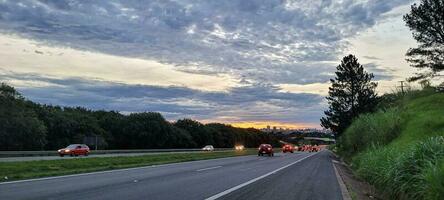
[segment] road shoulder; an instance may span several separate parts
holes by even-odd
[[[348,189],[345,184],[342,177],[339,173],[337,168],[335,164],[335,162],[332,162],[333,167],[335,171],[335,172],[338,182],[339,185],[341,190],[343,200],[352,200],[352,199],[349,193]]]
[[[369,184],[365,182],[360,180],[355,176],[350,168],[347,164],[340,160],[340,159],[337,155],[333,154],[332,161],[334,167],[338,174],[338,181],[342,181],[346,188],[348,194],[348,198],[343,196],[344,200],[350,200],[348,199],[357,200],[369,200],[380,199],[377,194],[375,188]],[[342,186],[341,189],[342,191]]]

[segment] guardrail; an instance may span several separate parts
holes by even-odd
[[[195,148],[196,149],[141,149],[119,150],[91,150],[90,154],[105,154],[126,153],[151,153],[172,152],[198,152],[203,150],[199,149]],[[0,151],[0,157],[18,157],[39,156],[54,156],[58,155],[58,154],[57,150],[52,150],[50,151]],[[215,151],[221,151],[234,150],[233,148],[215,148]]]

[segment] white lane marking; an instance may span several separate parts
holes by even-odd
[[[198,172],[209,170],[214,169],[220,168],[223,166],[214,166],[216,167],[212,167],[195,170]]]
[[[306,159],[317,154],[318,153],[315,153],[298,160],[273,171],[258,177],[246,182],[229,189],[214,195],[210,197],[206,198],[206,200],[214,200],[226,195],[230,193],[248,185],[264,178],[276,173],[277,172],[289,167]]]
[[[213,159],[205,160],[201,160],[182,162],[173,163],[157,165],[145,166],[141,167],[129,168],[112,170],[93,172],[77,174],[66,175],[49,177],[44,178],[40,178],[21,180],[5,182],[0,182],[0,185],[13,184],[26,182],[41,181],[48,180],[65,178],[83,176],[101,174],[117,172],[136,170],[151,168],[170,166],[178,165],[183,164],[198,163],[200,162],[215,161],[219,160],[232,159],[250,157],[255,157],[257,156],[248,155],[246,156],[241,156],[229,157]]]

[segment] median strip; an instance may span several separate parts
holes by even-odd
[[[164,154],[123,157],[111,157],[80,159],[76,158],[72,159],[35,161],[17,162],[5,162],[0,164],[0,182],[12,181],[35,178],[88,173],[92,172],[107,171],[119,169],[132,168],[181,162],[214,159],[227,157],[242,156],[256,154],[256,150],[246,150],[244,151],[205,152],[194,153]]]

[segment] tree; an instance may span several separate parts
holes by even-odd
[[[374,89],[377,87],[377,83],[370,81],[374,77],[372,73],[367,73],[354,55],[350,55],[343,58],[340,65],[338,65],[335,79],[330,80],[332,85],[329,88],[329,96],[325,98],[328,100],[329,110],[324,112],[326,116],[321,119],[321,125],[325,128],[330,129],[338,135],[342,134],[349,125],[351,124],[352,120],[360,114],[373,111],[377,104],[377,95]]]
[[[213,135],[211,132],[211,130],[206,127],[206,126],[199,122],[191,119],[180,119],[173,125],[181,129],[185,130],[191,135],[193,140],[199,148],[209,144],[214,144]]]
[[[127,146],[123,148],[137,148],[142,149],[153,148],[157,148],[172,147],[169,146],[171,135],[174,134],[172,125],[167,121],[163,117],[160,113],[150,112],[145,112],[143,113],[133,113],[129,115],[126,119],[124,130],[125,135],[122,139]]]
[[[2,83],[0,86],[0,150],[42,150],[46,142],[45,136],[46,132],[46,128],[42,122],[37,118],[36,114],[32,109],[28,107],[28,103],[24,99],[19,92],[18,92],[12,87]]]
[[[419,43],[419,47],[409,49],[406,55],[408,57],[407,60],[414,67],[419,69],[423,72],[417,74],[417,76],[410,78],[409,81],[414,81],[433,77],[439,75],[439,72],[444,71],[444,0],[421,0],[419,5],[415,3],[411,7],[411,13],[404,15],[404,21],[413,33],[413,37]]]

